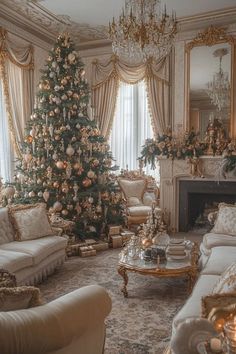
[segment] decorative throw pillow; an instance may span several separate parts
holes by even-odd
[[[155,203],[155,198],[150,194],[149,193],[145,193],[143,197],[143,203],[144,205],[152,207],[153,203],[154,201]]]
[[[219,203],[219,210],[217,218],[214,226],[212,230],[210,231],[213,233],[227,234],[228,235],[236,236],[236,205],[231,205],[223,203]]]
[[[141,201],[136,197],[130,197],[128,200],[128,204],[129,206],[133,206],[142,205]]]
[[[229,293],[235,291],[236,291],[236,263],[232,263],[230,266],[225,269],[218,281],[213,288],[212,293],[214,294]]]
[[[43,303],[40,295],[40,291],[38,288],[29,286],[20,286],[22,287],[6,288],[0,288],[0,311],[11,311],[16,310],[25,309],[42,305]]]
[[[141,202],[147,185],[147,180],[145,179],[140,179],[130,180],[121,178],[117,180],[123,193],[125,197],[129,204],[129,198],[134,197],[136,197]]]
[[[46,236],[53,235],[54,233],[50,225],[46,211],[46,203],[39,203],[32,205],[23,205],[9,206],[9,215],[16,233],[16,240],[21,241],[30,240],[40,238]]]
[[[206,318],[215,324],[213,325],[217,331],[221,332],[225,323],[226,322],[233,319],[236,314],[236,292],[230,292],[232,293],[213,294],[203,297],[201,302],[202,306],[202,317]]]
[[[5,269],[0,269],[0,288],[11,287],[16,287],[16,279],[15,275],[11,273]]]

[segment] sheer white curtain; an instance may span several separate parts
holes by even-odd
[[[0,177],[4,178],[3,179],[3,182],[11,181],[13,173],[14,167],[13,159],[14,154],[12,149],[11,147],[9,130],[8,123],[7,115],[6,111],[5,102],[3,91],[3,84],[0,76]]]
[[[112,153],[117,165],[122,169],[135,170],[139,168],[139,161],[137,160],[140,155],[141,149],[145,142],[145,139],[153,137],[153,133],[150,116],[148,108],[146,89],[144,81],[140,81],[139,83],[132,85],[121,82],[120,84],[115,115],[111,133],[110,142]],[[147,168],[145,172],[150,174],[150,169]]]

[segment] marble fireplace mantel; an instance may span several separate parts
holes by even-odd
[[[225,181],[236,181],[235,176],[229,175],[226,180],[219,174],[220,168],[222,161],[222,156],[201,156],[200,159],[200,163],[199,167],[203,174],[204,178],[199,177],[195,178],[190,174],[190,164],[185,160],[173,160],[162,157],[159,161],[160,165],[160,206],[165,213],[166,222],[168,223],[170,231],[175,232],[179,231],[179,180],[204,181],[212,181],[216,182]]]

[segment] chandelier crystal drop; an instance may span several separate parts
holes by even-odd
[[[144,62],[151,58],[159,61],[163,58],[170,52],[177,29],[176,14],[173,11],[171,16],[166,13],[166,6],[163,12],[161,9],[161,4],[160,0],[125,0],[125,7],[117,21],[113,18],[112,23],[109,23],[109,36],[112,41],[112,45],[114,53],[125,61],[131,63],[137,63]]]
[[[211,103],[217,107],[218,111],[222,111],[223,108],[228,108],[230,104],[230,87],[229,76],[227,72],[223,71],[222,66],[222,58],[229,53],[228,49],[226,48],[221,48],[216,50],[213,54],[214,56],[219,58],[219,71],[214,74],[213,76],[213,80],[207,83],[207,92],[211,100]]]

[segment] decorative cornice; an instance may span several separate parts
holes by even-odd
[[[23,27],[27,26],[29,31],[32,32],[37,33],[39,37],[45,36],[45,41],[52,42],[59,33],[65,31],[70,32],[75,42],[79,44],[103,40],[107,45],[107,30],[106,26],[101,26],[93,27],[87,24],[78,24],[70,20],[70,17],[63,15],[57,16],[44,8],[37,0],[33,1],[27,1],[25,2],[17,0],[1,0],[0,8],[1,12],[10,21],[13,19],[17,20],[19,26]]]

